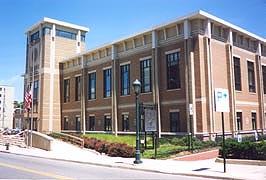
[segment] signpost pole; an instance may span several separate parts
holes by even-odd
[[[223,159],[224,169],[224,173],[226,173],[226,159],[225,155],[226,157],[225,150],[225,137],[224,122],[224,112],[221,112],[222,116],[222,132],[223,144],[222,145],[223,149],[222,147],[223,151]]]

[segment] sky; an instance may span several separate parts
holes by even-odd
[[[266,38],[266,0],[96,0],[4,0],[0,0],[0,35],[0,85],[7,85],[15,87],[15,101],[23,102],[23,78],[20,76],[25,73],[26,47],[26,38],[25,31],[30,27],[41,20],[45,17],[51,18],[87,27],[91,30],[86,35],[86,48],[87,50],[145,30],[199,10],[205,11],[213,15],[240,27],[261,37]]]

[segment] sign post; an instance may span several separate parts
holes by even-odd
[[[222,146],[223,152],[224,172],[225,174],[226,170],[226,160],[225,155],[226,157],[225,150],[225,139],[224,116],[224,112],[230,112],[229,103],[229,96],[228,89],[216,88],[215,89],[215,111],[217,112],[221,112],[222,120],[222,134],[223,142]]]

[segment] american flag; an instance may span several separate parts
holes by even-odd
[[[27,110],[31,109],[32,100],[32,96],[31,85],[28,85],[25,93],[25,100],[24,98],[25,104],[25,110]]]

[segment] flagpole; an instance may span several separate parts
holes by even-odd
[[[34,61],[35,55],[33,52],[32,64],[33,68],[32,69],[32,85],[31,90],[32,96],[32,100],[31,104],[32,102],[31,107],[31,128],[30,126],[31,130],[31,135],[30,142],[32,148],[32,138],[33,124],[33,108],[34,102],[33,104],[34,99],[33,95],[34,97],[34,74],[35,76],[34,71]]]
[[[27,148],[29,148],[29,133],[30,126],[29,122],[30,124],[29,117],[29,112],[30,110],[27,106],[27,122],[28,126],[27,137]]]

